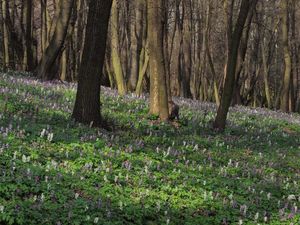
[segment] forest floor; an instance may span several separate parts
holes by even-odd
[[[286,114],[263,109],[253,109],[245,107],[232,108],[229,117],[228,127],[222,135],[211,130],[211,122],[215,116],[215,104],[205,103],[179,98],[174,100],[181,105],[180,120],[176,123],[157,123],[155,118],[148,116],[148,103],[146,97],[138,98],[131,95],[120,97],[115,92],[105,88],[102,89],[102,110],[104,118],[112,124],[112,131],[92,128],[74,123],[70,118],[75,97],[75,84],[43,83],[21,74],[11,72],[6,74],[0,74],[0,224],[196,224],[300,224],[300,116],[296,114]]]

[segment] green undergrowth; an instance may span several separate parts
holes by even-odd
[[[216,112],[204,112],[181,107],[180,121],[173,123],[158,123],[148,115],[148,104],[145,100],[128,97],[116,97],[108,91],[103,92],[101,99],[103,117],[111,125],[111,132],[74,123],[70,118],[75,96],[75,89],[69,85],[42,83],[15,73],[0,74],[0,223],[7,224],[198,224],[299,224],[300,190],[300,126],[281,120],[231,112],[228,128],[221,134],[213,131],[210,124]]]

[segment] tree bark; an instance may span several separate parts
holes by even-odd
[[[129,76],[128,85],[128,89],[133,92],[136,88],[138,80],[139,75],[140,61],[140,54],[141,54],[143,39],[142,41],[143,35],[143,16],[144,12],[145,0],[138,0],[135,4],[135,18],[133,23],[132,21],[131,36],[131,68]]]
[[[92,124],[94,126],[102,126],[102,120],[100,112],[100,85],[101,77],[105,56],[107,35],[110,12],[112,4],[112,0],[94,0],[89,2],[89,8],[86,32],[86,37],[83,52],[82,60],[79,72],[78,86],[75,104],[72,116],[75,120],[75,121],[87,124]]]
[[[118,21],[118,1],[120,0],[113,0],[112,10],[111,14],[111,60],[112,64],[118,91],[119,94],[122,95],[126,94],[127,88],[126,89],[126,84],[124,79],[124,75],[122,66],[119,52],[119,48]]]
[[[24,20],[23,18],[24,23],[23,26],[25,39],[24,42],[24,47],[23,66],[23,70],[28,71],[32,71],[34,68],[34,64],[33,66],[34,61],[32,47],[32,0],[26,0],[23,2],[24,6]]]
[[[9,44],[9,36],[7,24],[7,0],[2,0],[2,14],[2,18],[3,42],[3,55],[4,69],[5,69],[9,68],[10,64]]]
[[[149,44],[150,66],[150,113],[153,114],[159,115],[161,120],[168,120],[169,117],[168,100],[165,69],[163,51],[163,33],[162,35],[163,25],[162,21],[163,15],[163,0],[148,0],[148,34],[149,36],[148,40]]]
[[[291,56],[289,48],[288,33],[289,22],[288,21],[288,0],[282,0],[281,3],[281,7],[282,27],[282,32],[283,50],[284,56],[285,68],[283,80],[283,85],[281,96],[280,109],[284,112],[288,112],[289,110],[289,99],[291,80],[291,75],[292,67]]]

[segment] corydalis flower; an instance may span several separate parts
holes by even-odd
[[[25,155],[22,155],[22,162],[25,163],[30,161],[30,156],[26,157]]]
[[[47,140],[50,142],[52,142],[53,138],[53,133],[49,133],[47,137]]]
[[[296,200],[296,196],[292,194],[293,195],[289,195],[287,199],[290,200],[288,201]]]
[[[259,216],[259,212],[258,211],[255,215],[254,219],[257,220],[258,220]]]
[[[41,132],[40,137],[43,138],[44,137],[46,133],[46,129],[43,129]]]

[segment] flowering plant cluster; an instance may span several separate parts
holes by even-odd
[[[148,115],[147,96],[139,98],[133,95],[119,97],[116,92],[102,87],[101,98],[103,116],[113,128],[111,132],[74,123],[70,118],[75,96],[75,85],[51,82],[40,82],[26,74],[0,74],[0,224],[7,224],[198,224],[300,224],[300,117],[262,109],[251,109],[243,107],[233,108],[230,114],[228,128],[223,134],[215,133],[210,127],[210,121],[215,117],[215,105],[179,98],[175,100],[182,108],[178,127],[167,123],[157,123]]]

